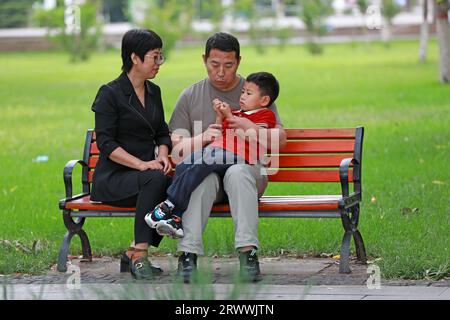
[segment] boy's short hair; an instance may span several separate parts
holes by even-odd
[[[147,52],[151,50],[162,48],[163,44],[161,39],[158,34],[151,30],[147,29],[131,29],[125,33],[122,39],[121,55],[123,64],[122,66],[122,70],[127,73],[130,71],[133,65],[131,58],[131,54],[134,52],[143,61]]]
[[[253,83],[259,87],[262,96],[268,95],[270,99],[268,106],[274,103],[277,98],[279,94],[279,84],[276,78],[271,73],[265,72],[256,72],[258,73],[253,73],[247,76],[246,81]]]
[[[236,37],[230,34],[222,32],[217,32],[209,38],[206,43],[205,50],[205,58],[209,58],[209,54],[212,49],[217,49],[221,51],[228,52],[235,52],[236,59],[239,60],[240,58],[240,46],[239,42]]]

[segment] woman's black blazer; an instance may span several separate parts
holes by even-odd
[[[139,192],[138,179],[139,171],[119,164],[111,160],[109,156],[117,147],[121,147],[129,153],[144,161],[155,160],[155,146],[166,145],[171,149],[171,141],[167,124],[165,120],[160,88],[156,85],[149,81],[145,81],[145,109],[141,104],[126,73],[122,73],[118,78],[100,88],[91,108],[95,113],[95,130],[97,137],[97,144],[100,151],[100,157],[94,172],[91,195],[92,200],[105,202],[118,201],[135,195]]]

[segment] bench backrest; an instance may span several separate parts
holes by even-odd
[[[284,182],[340,182],[339,173],[339,167],[342,160],[346,158],[353,158],[357,160],[357,164],[352,165],[349,175],[349,182],[355,182],[355,188],[359,187],[361,180],[361,167],[364,127],[358,127],[356,128],[318,129],[286,129],[287,135],[287,144],[278,152],[271,155],[271,163],[269,169],[269,181]],[[91,128],[87,132],[83,159],[89,166],[83,170],[83,183],[89,187],[92,180],[94,170],[98,160],[99,152],[96,143],[95,133]],[[84,190],[86,193],[90,190]]]

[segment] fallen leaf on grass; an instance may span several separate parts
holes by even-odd
[[[438,185],[444,185],[445,183],[445,182],[438,180],[433,180],[432,183]]]
[[[333,253],[321,253],[320,256],[322,258],[331,258],[333,255]]]
[[[340,260],[340,255],[338,254],[339,255],[335,255],[331,258],[335,260]]]
[[[373,197],[372,195],[371,199],[371,203],[374,204],[378,201],[377,200],[374,195]]]
[[[408,208],[404,207],[406,208],[402,208],[401,212],[403,213],[401,214],[405,214],[403,215],[408,214],[419,213],[419,208]]]

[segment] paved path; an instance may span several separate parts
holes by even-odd
[[[0,293],[0,299],[153,299],[188,300],[207,299],[290,300],[345,299],[358,300],[377,299],[450,300],[450,280],[438,281],[386,281],[382,279],[377,284],[375,275],[368,271],[368,266],[351,262],[352,274],[339,274],[337,261],[330,258],[309,258],[305,259],[289,258],[261,258],[260,262],[264,280],[256,284],[242,284],[235,281],[236,273],[239,267],[237,257],[223,258],[199,258],[199,272],[201,276],[197,283],[189,284],[182,284],[175,278],[177,258],[172,256],[152,257],[152,262],[160,265],[165,272],[150,282],[135,282],[128,273],[119,273],[119,260],[108,257],[97,258],[90,262],[81,262],[79,258],[71,261],[68,273],[58,273],[54,268],[46,274],[38,276],[20,276],[3,278],[3,288]]]

